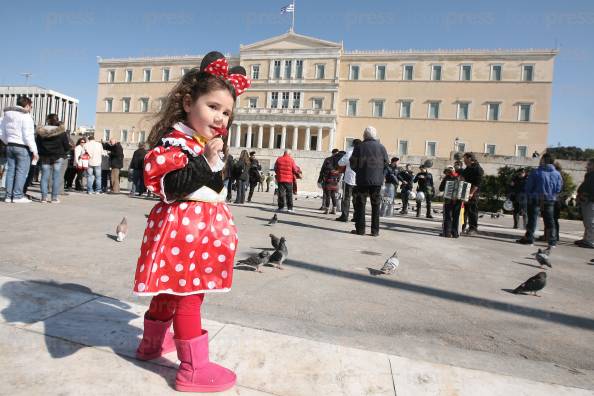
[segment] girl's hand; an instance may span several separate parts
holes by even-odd
[[[217,137],[212,139],[206,143],[204,155],[211,166],[215,166],[218,162],[220,158],[218,153],[223,151],[224,143],[222,139]]]

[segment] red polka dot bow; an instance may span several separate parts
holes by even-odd
[[[222,78],[230,82],[233,86],[235,90],[236,95],[239,96],[247,89],[251,86],[251,82],[249,78],[241,74],[228,74],[228,63],[226,58],[221,58],[214,61],[207,66],[204,71],[214,75]]]

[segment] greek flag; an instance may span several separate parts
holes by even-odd
[[[281,8],[281,14],[289,13],[293,13],[294,11],[294,3],[291,3]]]

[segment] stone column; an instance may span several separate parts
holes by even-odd
[[[311,134],[310,126],[307,126],[306,129],[305,137],[304,150],[310,150],[310,146]]]
[[[334,128],[330,128],[329,143],[328,151],[330,151],[334,149],[335,141],[335,128],[333,127]]]
[[[283,151],[286,147],[286,125],[283,125],[282,127],[281,144],[281,149],[283,149]]]
[[[323,131],[322,127],[318,127],[317,136],[316,152],[317,151],[322,151],[322,143]]]
[[[241,141],[241,124],[237,123],[239,124],[236,124],[236,130],[235,143],[234,147],[240,147]]]
[[[274,144],[275,132],[275,125],[270,125],[269,144],[269,149],[273,149],[275,148]]]
[[[298,134],[299,128],[298,126],[294,126],[293,127],[292,146],[291,145],[292,150],[297,150],[298,140]]]
[[[246,140],[246,148],[251,148],[252,134],[252,124],[248,124]]]
[[[263,148],[263,125],[260,125],[258,130],[257,147],[259,148]]]

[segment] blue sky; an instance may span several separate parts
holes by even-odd
[[[229,1],[215,4],[198,0],[160,2],[154,1],[47,1],[31,0],[27,2],[3,2],[0,12],[0,33],[3,38],[0,62],[0,85],[24,84],[23,72],[33,72],[30,83],[62,92],[80,99],[79,124],[94,124],[98,68],[96,57],[129,57],[169,55],[202,54],[214,49],[238,54],[240,44],[248,44],[286,32],[290,24],[290,15],[280,15],[279,10],[290,0]],[[591,0],[527,1],[427,0],[423,3],[396,0],[342,1],[296,0],[296,32],[333,41],[343,41],[346,49],[527,48],[561,48],[556,60],[548,145],[573,145],[594,148],[594,4]]]

